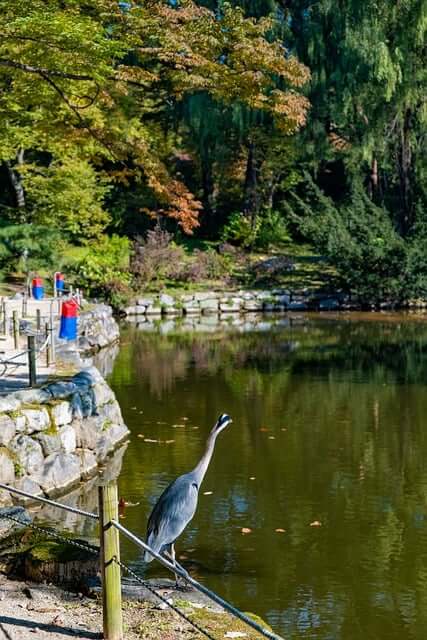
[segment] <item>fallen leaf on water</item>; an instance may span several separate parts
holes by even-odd
[[[277,528],[276,527],[275,532],[280,533],[285,533],[286,531],[285,529],[281,528]]]
[[[310,523],[311,528],[312,527],[317,527],[322,526],[322,523],[320,521],[316,520]]]
[[[241,533],[244,534],[248,534],[252,532],[252,530],[250,528],[244,527],[241,529]]]
[[[197,430],[200,428],[197,426],[193,426],[192,428],[193,430]]]
[[[256,478],[257,477],[253,476],[248,479],[252,480],[255,480]]]
[[[265,432],[269,431],[269,429],[265,427],[261,427],[259,430],[259,431],[264,432]]]
[[[191,548],[187,550],[187,553],[194,553],[196,549],[195,548]]]
[[[281,428],[281,431],[285,431],[283,432],[287,431],[287,428]]]
[[[143,414],[143,411],[139,411],[139,414]]]
[[[135,406],[130,408],[132,409],[130,410],[137,410],[137,407]]]
[[[275,439],[275,436],[269,436],[269,439],[273,439],[271,440]]]
[[[184,417],[179,418],[184,421],[188,421],[189,419],[189,418],[184,416]]]
[[[237,631],[229,631],[224,634],[224,638],[243,638],[248,637],[246,633]]]
[[[171,440],[167,440],[166,439],[165,444],[170,444],[175,442],[175,440],[173,439],[169,439]]]
[[[140,502],[133,503],[131,502],[127,502],[126,500],[125,505],[127,507],[132,507],[139,506],[140,504]]]
[[[137,434],[137,437],[142,438],[146,437],[143,435],[145,434]]]
[[[186,426],[183,424],[176,424],[172,425],[172,428],[183,428]]]
[[[143,441],[150,443],[157,443],[160,442],[156,439],[151,439],[145,438],[145,440]]]
[[[167,424],[166,422],[162,421],[157,421],[156,424],[162,425]]]
[[[203,495],[211,495],[214,493],[211,491],[207,491],[203,492]]]
[[[184,554],[180,554],[179,557],[180,560],[187,560],[188,558],[188,556]]]

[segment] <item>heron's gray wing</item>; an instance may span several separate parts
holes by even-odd
[[[197,507],[198,491],[198,487],[187,474],[176,479],[163,493],[154,507],[152,512],[149,518],[147,530],[147,543],[155,550],[160,552],[163,547],[173,543],[182,532],[193,517]]]

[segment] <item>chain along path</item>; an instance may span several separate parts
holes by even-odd
[[[111,308],[106,305],[89,303],[79,295],[74,298],[79,304],[78,339],[69,341],[59,338],[61,304],[68,297],[37,300],[22,297],[0,298],[0,395],[29,387],[28,335],[35,335],[37,384],[43,383],[53,376],[69,373],[70,365],[73,361],[77,368],[81,365],[77,353],[96,351],[119,340],[119,328],[112,315]],[[54,342],[52,349],[52,338]]]

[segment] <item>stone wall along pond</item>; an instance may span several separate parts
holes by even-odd
[[[127,436],[129,432],[123,420],[120,408],[114,394],[96,368],[92,366],[81,371],[66,381],[53,382],[40,388],[19,391],[0,398],[0,481],[33,494],[53,497],[66,491],[97,472],[98,466]],[[11,495],[3,490],[0,494],[0,506],[11,504]]]
[[[275,290],[223,292],[211,291],[171,295],[163,293],[138,298],[134,303],[124,309],[125,316],[133,316],[158,317],[165,315],[169,317],[207,315],[220,315],[241,314],[261,312],[305,311],[310,309],[325,310],[335,310],[344,307],[346,302],[342,296],[313,295],[309,291],[298,295],[283,289],[273,289]]]

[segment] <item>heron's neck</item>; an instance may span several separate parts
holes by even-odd
[[[205,452],[196,467],[194,468],[193,473],[198,487],[200,487],[205,475],[214,451],[215,444],[218,433],[211,432],[207,440]]]

